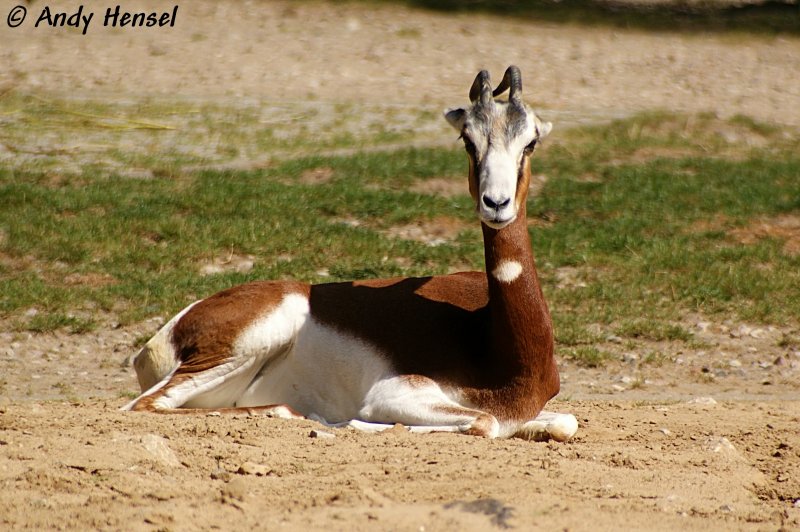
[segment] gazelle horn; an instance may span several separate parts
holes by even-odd
[[[492,97],[491,88],[491,83],[489,73],[485,70],[481,70],[476,77],[471,87],[469,94],[470,99],[473,103],[480,99],[482,105],[486,105],[490,102]]]
[[[507,69],[502,80],[492,94],[495,97],[501,94],[506,90],[510,88],[509,101],[519,101],[522,89],[521,74],[519,68],[511,64]]]

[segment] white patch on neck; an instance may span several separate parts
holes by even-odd
[[[493,277],[502,283],[511,283],[517,279],[522,272],[523,268],[519,262],[511,260],[503,260],[492,272]]]

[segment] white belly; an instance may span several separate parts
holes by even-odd
[[[271,360],[254,380],[236,403],[237,407],[276,404],[286,404],[306,416],[321,418],[330,423],[345,421],[358,417],[368,393],[377,382],[394,375],[391,366],[372,345],[320,323],[309,316],[298,330],[294,343],[286,352]]]

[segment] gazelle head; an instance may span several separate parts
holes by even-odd
[[[500,229],[514,221],[526,199],[530,180],[530,158],[537,142],[550,132],[552,123],[542,122],[522,100],[521,74],[517,66],[509,66],[500,84],[493,91],[488,71],[482,70],[475,79],[469,93],[471,107],[448,110],[445,114],[447,121],[461,134],[469,160],[469,188],[481,221],[491,228]],[[509,94],[507,103],[493,99],[508,90]]]

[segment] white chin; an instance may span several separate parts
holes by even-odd
[[[491,228],[497,230],[504,228],[515,220],[516,216],[512,216],[511,218],[505,219],[489,219],[482,217],[481,218],[482,223]]]

